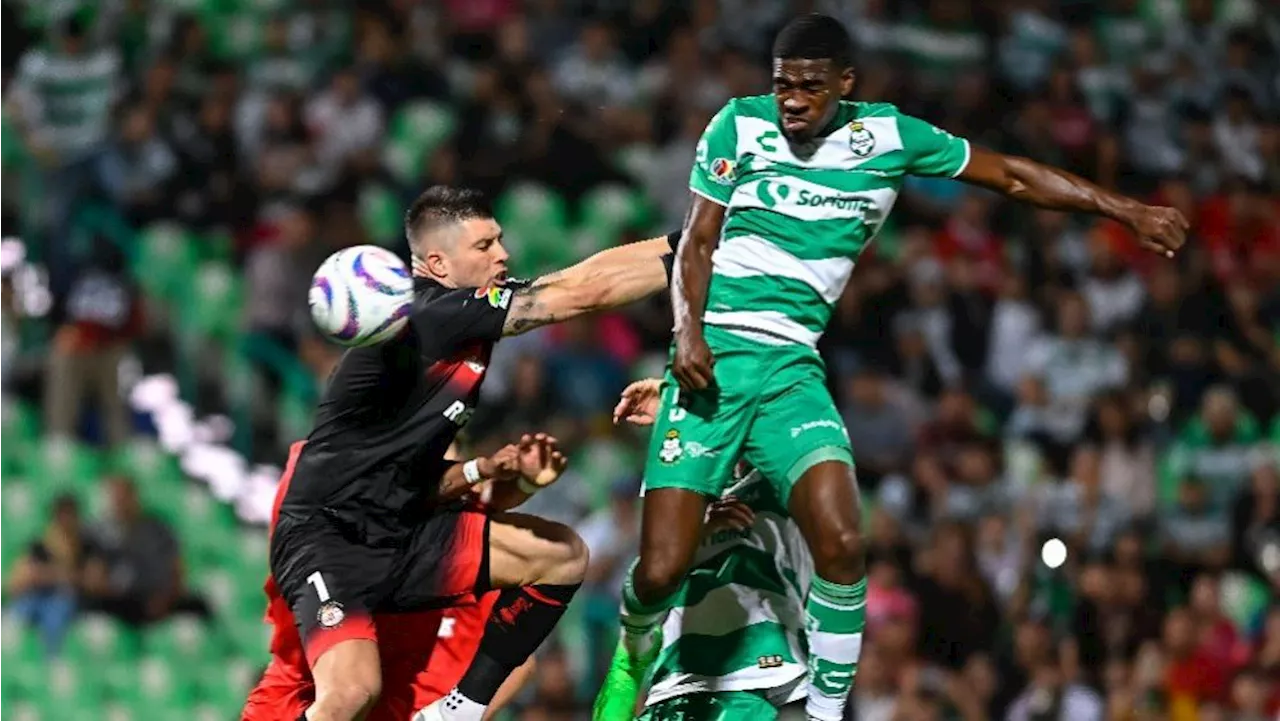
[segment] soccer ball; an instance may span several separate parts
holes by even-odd
[[[409,270],[400,258],[386,249],[371,244],[345,248],[329,256],[314,274],[308,298],[311,315],[321,332],[336,343],[346,346],[366,346],[378,344],[397,335],[407,324],[413,300],[413,282]]]

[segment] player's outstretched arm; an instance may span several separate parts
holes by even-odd
[[[682,240],[677,249],[671,287],[676,351],[672,368],[673,375],[683,388],[690,390],[706,388],[713,380],[712,368],[714,361],[704,338],[702,323],[712,271],[712,256],[718,244],[726,207],[698,193],[693,193],[692,204]]]
[[[562,321],[588,313],[623,306],[654,294],[668,285],[667,267],[663,257],[671,254],[674,240],[679,240],[674,234],[628,244],[599,252],[573,266],[536,279],[532,284],[515,290],[503,330],[503,335],[516,335],[537,327]]]
[[[965,182],[992,189],[1008,197],[1047,209],[1082,212],[1106,216],[1125,224],[1133,230],[1145,248],[1171,258],[1184,243],[1189,224],[1179,211],[1173,208],[1150,206],[1106,189],[1068,172],[1022,157],[1006,155],[972,145],[970,160],[958,177]]]

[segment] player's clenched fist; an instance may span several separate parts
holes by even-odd
[[[671,371],[683,390],[700,390],[709,387],[714,381],[713,369],[714,361],[711,351],[701,331],[685,330],[676,332],[676,350]]]
[[[1125,220],[1138,237],[1140,243],[1144,248],[1171,258],[1185,243],[1189,222],[1176,208],[1141,205]]]

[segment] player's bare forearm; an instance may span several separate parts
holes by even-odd
[[[1003,154],[973,146],[969,163],[959,177],[962,181],[994,190],[1010,198],[1047,209],[1088,213],[1108,217],[1129,226],[1138,236],[1142,246],[1170,257],[1183,244],[1188,223],[1176,209],[1149,206],[1139,201],[1111,191],[1069,172],[1022,157]]]
[[[725,211],[725,207],[694,193],[690,211],[686,222],[682,240],[677,249],[671,291],[675,333],[689,331],[700,334],[712,270],[712,256],[718,244]]]
[[[662,258],[671,251],[665,236],[604,250],[571,267],[539,278],[530,285],[515,291],[504,328],[504,335],[516,335],[537,327],[567,320],[587,313],[621,307],[657,293],[667,286],[666,270]]]
[[[1022,157],[1006,155],[973,146],[971,160],[959,177],[964,181],[992,189],[1010,198],[1048,209],[1096,214],[1122,221],[1142,205],[1137,201],[1107,190],[1072,173]]]
[[[513,446],[508,446],[491,457],[479,457],[467,462],[454,463],[442,475],[439,485],[437,497],[441,500],[456,500],[473,491],[478,484],[484,481],[509,478],[513,472],[512,460],[514,456]],[[474,467],[468,471],[467,465],[474,463]]]
[[[491,512],[500,512],[510,510],[519,506],[529,499],[533,494],[527,493],[521,490],[518,484],[509,482],[491,483],[486,508]]]

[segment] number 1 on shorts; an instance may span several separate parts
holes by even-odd
[[[330,595],[325,582],[320,572],[316,571],[308,576],[306,580],[308,584],[314,586],[319,600],[322,604],[330,600]]]

